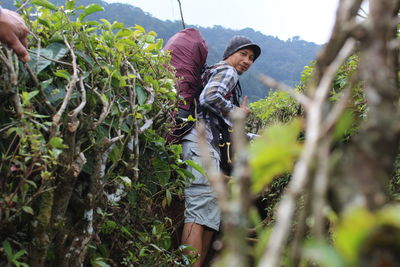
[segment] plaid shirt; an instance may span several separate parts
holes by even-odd
[[[198,119],[205,121],[206,127],[206,137],[209,144],[213,146],[215,150],[219,153],[218,142],[216,138],[218,133],[212,131],[213,126],[218,128],[223,127],[229,127],[233,125],[227,115],[238,107],[233,104],[233,93],[227,100],[227,95],[237,89],[239,76],[236,70],[226,62],[222,61],[212,67],[207,75],[206,84],[199,98],[200,105],[202,112],[199,113]],[[183,140],[190,140],[196,142],[198,134],[195,126],[190,133],[183,138]],[[220,125],[220,122],[217,117],[222,118],[226,125]],[[209,116],[211,115],[217,115],[215,116]]]
[[[234,68],[224,61],[221,61],[213,67],[208,75],[208,81],[203,90],[199,98],[201,108],[209,111],[222,118],[228,126],[233,125],[228,117],[229,113],[236,109],[238,107],[233,104],[233,93],[227,100],[226,96],[234,91],[238,85],[239,76],[237,72]],[[208,120],[208,118],[200,116],[203,119]]]

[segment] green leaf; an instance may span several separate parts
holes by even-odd
[[[42,71],[51,64],[53,63],[53,62],[45,58],[55,59],[53,60],[58,60],[65,56],[68,51],[68,49],[64,44],[58,43],[51,43],[47,48],[43,48],[39,49],[35,48],[30,49],[29,53],[31,58],[31,59],[28,63],[28,64],[32,70],[38,73]]]
[[[76,55],[77,55],[83,59],[92,67],[95,65],[95,61],[90,56],[86,54],[81,51],[76,51]]]
[[[172,144],[171,146],[170,144],[170,148],[169,146],[171,153],[172,151],[174,155],[178,157],[182,152],[182,146],[179,144]]]
[[[36,96],[39,92],[38,90],[34,90],[36,91],[29,92],[23,91],[21,95],[22,101],[24,106],[28,105],[29,104],[31,99]]]
[[[111,24],[108,20],[104,19],[98,19],[102,22],[104,22],[102,23],[111,28]]]
[[[144,91],[143,87],[139,86],[141,85],[136,85],[135,87],[136,91],[139,104],[142,105],[146,102],[147,98],[147,96],[145,92]]]
[[[67,80],[68,81],[72,80],[71,79],[71,75],[68,71],[64,70],[58,70],[55,72],[54,73],[55,76],[63,78]]]
[[[54,148],[57,148],[62,149],[67,147],[67,146],[63,144],[63,139],[59,137],[53,137],[49,142],[50,146]]]
[[[13,258],[14,260],[15,261],[28,252],[25,250],[20,250],[16,253],[15,253]]]
[[[91,4],[87,6],[84,11],[85,17],[96,12],[102,11],[106,10],[101,5],[97,4]]]
[[[13,254],[12,249],[8,240],[4,240],[6,241],[3,241],[2,245],[5,253],[7,257],[7,259],[10,263],[12,260],[12,256]]]
[[[122,181],[126,187],[130,188],[132,185],[132,181],[129,177],[125,176],[119,176],[119,177]]]
[[[156,250],[161,252],[162,250],[162,249],[158,247],[158,246],[154,244],[150,244],[149,246],[151,246],[156,249]]]
[[[28,206],[23,206],[22,209],[23,211],[29,214],[34,215],[34,212],[32,208]]]
[[[318,264],[318,266],[325,267],[341,267],[346,266],[345,262],[334,248],[330,246],[325,242],[319,242],[312,240],[306,242],[304,249],[304,254],[305,258],[310,260]]]
[[[145,33],[145,29],[141,26],[139,25],[135,25],[135,27],[134,28],[138,31],[142,33]]]
[[[337,123],[336,124],[334,131],[334,135],[333,133],[335,139],[339,139],[351,131],[351,129],[353,121],[353,114],[350,110],[346,110],[341,116]]]
[[[203,175],[206,176],[206,174],[203,168],[196,162],[192,160],[186,160],[185,162],[186,164],[194,169]]]
[[[124,23],[120,22],[114,22],[112,25],[111,29],[113,29],[111,30],[120,29],[126,31],[126,30],[130,32],[131,34],[133,33],[132,30],[124,28]]]
[[[169,206],[170,205],[172,200],[172,196],[170,190],[167,189],[166,192],[167,205]]]
[[[93,261],[92,262],[93,266],[95,267],[99,266],[100,267],[110,267],[112,266],[103,261],[103,259],[99,258],[98,258]]]
[[[76,0],[70,0],[66,2],[66,9],[68,10],[72,10],[74,9]]]
[[[373,227],[377,225],[377,220],[373,213],[364,209],[358,208],[349,210],[344,214],[343,214],[341,223],[337,226],[334,232],[334,244],[337,249],[343,257],[351,266],[355,266],[359,255],[359,250],[363,243],[366,237],[370,232]]]
[[[171,171],[168,162],[165,161],[158,157],[153,160],[153,169],[156,170],[155,175],[159,183],[163,186],[164,186],[169,182],[171,174]]]
[[[133,238],[134,237],[130,231],[124,226],[123,225],[120,229],[122,233],[126,234],[127,235],[131,238]]]
[[[55,11],[57,10],[55,5],[54,5],[50,2],[46,0],[32,0],[31,3],[35,5],[44,7],[52,10]]]
[[[274,177],[290,172],[301,150],[302,146],[298,139],[302,126],[301,122],[298,118],[287,124],[276,124],[269,127],[266,130],[260,137],[255,140],[250,149],[250,164],[253,170],[252,180],[253,178],[252,190],[255,192],[260,192],[267,184],[271,182]]]
[[[48,118],[51,116],[47,115],[43,115],[27,111],[24,111],[23,113],[32,117],[39,118]]]

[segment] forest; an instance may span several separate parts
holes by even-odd
[[[85,4],[81,1],[16,0],[16,8],[30,29],[29,44],[30,61],[23,64],[7,46],[0,44],[0,266],[190,266],[198,259],[195,254],[185,253],[189,248],[179,243],[183,222],[183,192],[186,179],[193,179],[188,166],[206,173],[217,195],[222,215],[222,229],[215,239],[206,266],[245,266],[275,267],[280,266],[363,267],[400,266],[400,163],[399,18],[400,0],[369,0],[368,14],[361,7],[363,0],[340,0],[332,35],[320,52],[303,70],[297,83],[279,80],[260,66],[260,84],[272,89],[266,97],[250,104],[251,114],[247,119],[240,111],[233,115],[234,169],[230,177],[225,177],[204,160],[204,170],[193,161],[181,159],[181,144],[168,144],[165,139],[172,122],[178,99],[175,89],[176,78],[171,70],[169,53],[162,50],[164,41],[158,33],[141,25],[130,26],[123,23],[92,16],[106,9],[98,3]],[[259,137],[248,143],[243,136],[245,132],[258,133]],[[295,37],[291,42],[302,42]]]
[[[258,80],[259,73],[266,73],[277,80],[281,81],[293,86],[299,82],[302,70],[307,65],[314,59],[321,46],[313,43],[302,40],[297,36],[285,41],[272,36],[268,36],[249,28],[238,30],[227,29],[220,26],[215,26],[211,28],[206,28],[195,25],[185,25],[188,27],[198,28],[208,43],[209,53],[207,64],[211,65],[219,61],[224,50],[227,42],[233,35],[245,35],[262,46],[263,51],[263,55],[241,79],[241,82],[244,93],[249,96],[249,100],[252,102],[265,98],[271,90]],[[77,4],[86,6],[90,4],[98,4],[104,7],[104,10],[88,15],[87,20],[93,20],[106,19],[111,23],[115,21],[122,22],[127,27],[139,25],[146,29],[146,31],[153,31],[157,33],[157,37],[164,40],[164,43],[174,34],[183,28],[181,21],[162,21],[141,10],[141,9],[128,4],[116,3],[109,4],[101,0],[78,0]],[[3,1],[3,6],[15,10],[11,1]],[[52,0],[48,2],[58,5],[63,5],[65,0]]]

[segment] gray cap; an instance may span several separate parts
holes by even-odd
[[[224,60],[236,52],[242,49],[248,48],[252,49],[255,55],[254,61],[256,60],[261,53],[261,49],[258,45],[254,43],[248,38],[244,36],[241,36],[237,35],[239,36],[234,36],[229,42],[224,52],[223,56],[223,60]]]

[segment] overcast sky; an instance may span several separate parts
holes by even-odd
[[[236,29],[241,29],[249,27],[266,35],[275,36],[282,40],[286,40],[294,36],[299,36],[304,40],[321,44],[327,41],[332,29],[339,0],[232,0],[181,0],[185,23],[207,27],[215,25],[220,25],[227,28]],[[104,0],[108,3],[115,2],[128,3],[140,8],[144,11],[149,13],[154,17],[164,20],[180,20],[179,4],[177,0]]]

